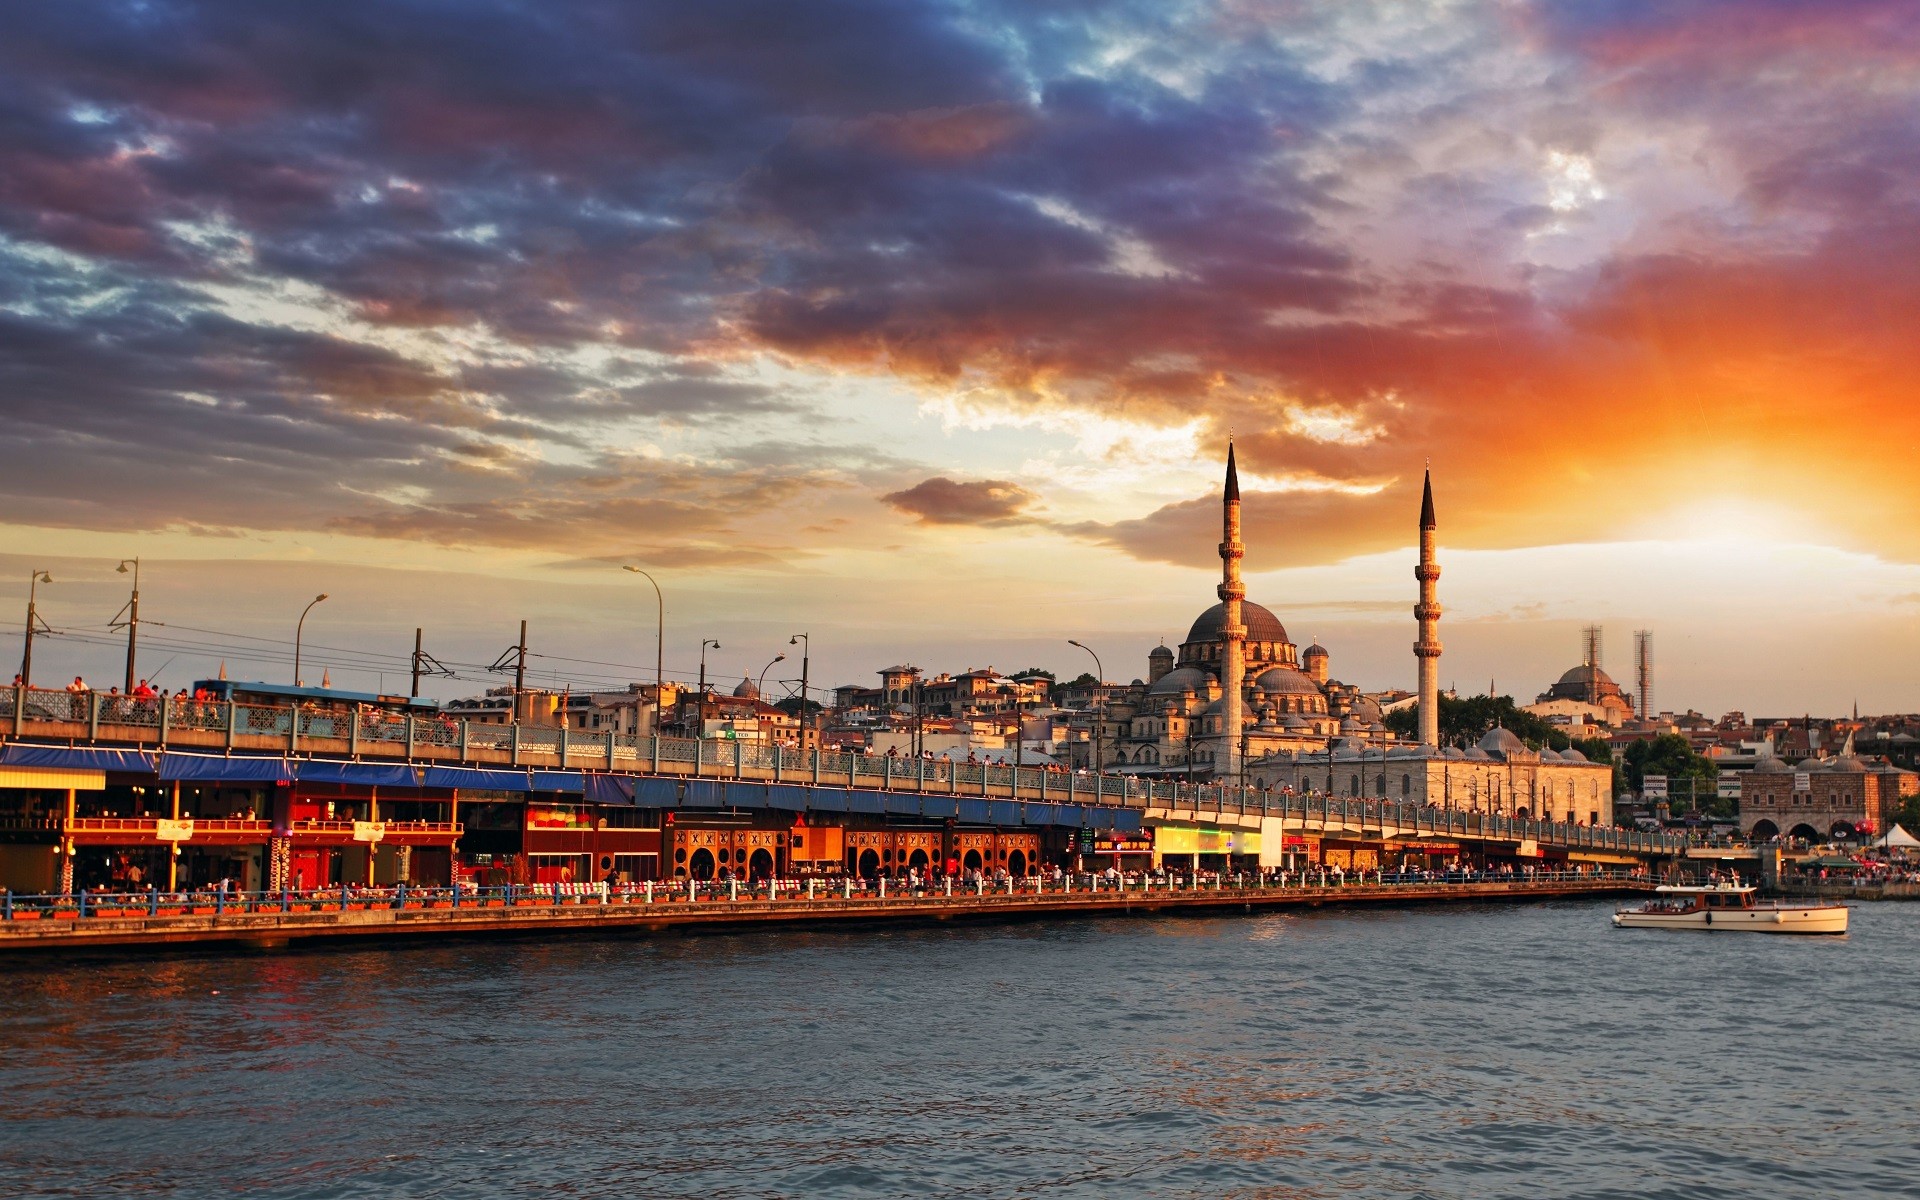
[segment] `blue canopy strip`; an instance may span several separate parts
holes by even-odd
[[[152,774],[156,768],[152,756],[144,751],[42,746],[15,743],[7,745],[0,753],[0,765],[28,767],[99,770],[114,772]]]
[[[604,805],[631,805],[635,803],[635,782],[632,778],[592,772],[583,777],[583,799],[588,803]]]
[[[296,778],[292,765],[283,757],[229,757],[172,753],[161,754],[158,773],[161,781],[222,782],[288,782]]]

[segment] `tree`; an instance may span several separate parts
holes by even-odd
[[[1030,667],[1013,673],[1011,678],[1018,679],[1033,677],[1043,677],[1052,682],[1056,682],[1058,677],[1054,671],[1039,667]]]
[[[1652,739],[1640,738],[1627,746],[1621,757],[1625,784],[1633,791],[1642,791],[1647,774],[1667,776],[1670,811],[1680,816],[1693,808],[1707,816],[1733,816],[1737,811],[1737,802],[1718,798],[1718,767],[1713,761],[1697,754],[1683,735],[1668,733]]]
[[[1533,749],[1545,747],[1562,750],[1573,744],[1568,736],[1533,714],[1521,711],[1511,696],[1496,697],[1484,695],[1465,698],[1454,698],[1442,695],[1440,699],[1440,736],[1442,744],[1466,748],[1476,743],[1496,726],[1505,727]],[[1385,722],[1389,729],[1405,738],[1416,737],[1420,708],[1416,705],[1387,714]]]
[[[1101,681],[1092,672],[1083,672],[1082,674],[1067,682],[1064,686],[1069,688],[1078,687],[1090,687],[1099,685]]]

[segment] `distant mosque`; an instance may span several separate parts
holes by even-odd
[[[1496,728],[1470,749],[1438,746],[1439,676],[1437,526],[1430,473],[1423,484],[1419,542],[1416,657],[1420,724],[1415,741],[1400,740],[1387,729],[1379,702],[1331,676],[1329,650],[1315,643],[1302,653],[1272,610],[1244,598],[1239,488],[1235,452],[1230,445],[1223,491],[1220,602],[1198,615],[1176,652],[1163,644],[1149,652],[1147,677],[1109,695],[1097,728],[1097,756],[1109,769],[1144,776],[1218,781],[1356,797],[1402,799],[1448,807],[1601,824],[1612,824],[1611,766],[1591,763],[1578,751],[1530,750],[1510,731]]]

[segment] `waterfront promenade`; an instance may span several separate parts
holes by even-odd
[[[849,881],[784,881],[772,892],[765,884],[589,885],[473,889],[391,889],[303,894],[148,893],[0,898],[0,954],[34,951],[225,944],[269,948],[326,941],[513,934],[714,932],[773,926],[1087,917],[1166,913],[1229,913],[1343,905],[1376,906],[1523,901],[1650,891],[1653,882],[1637,875],[1566,872],[1526,876],[1392,877],[1344,880],[1325,873],[1279,883],[1215,876],[1136,878],[1120,884],[1096,879],[948,882],[890,894],[885,885],[856,887]]]

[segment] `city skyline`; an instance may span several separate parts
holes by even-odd
[[[1629,677],[1631,630],[1657,630],[1660,707],[1785,713],[1919,710],[1920,541],[1903,475],[1920,423],[1913,387],[1913,12],[1898,4],[1598,5],[1004,8],[992,5],[854,6],[800,16],[786,6],[569,6],[540,21],[509,5],[469,7],[455,32],[428,6],[336,6],[260,19],[245,6],[29,7],[10,15],[0,198],[0,392],[7,407],[5,600],[20,625],[29,570],[54,570],[39,603],[56,628],[104,625],[126,596],[115,563],[140,554],[148,620],[285,639],[302,602],[327,590],[308,639],[406,656],[417,624],[440,656],[489,661],[526,616],[549,653],[651,669],[652,594],[620,565],[652,569],[665,590],[668,672],[690,676],[699,639],[718,638],[730,682],[811,630],[817,682],[866,682],[886,664],[1081,670],[1080,638],[1124,681],[1210,601],[1218,465],[1230,430],[1241,450],[1249,597],[1333,651],[1335,673],[1368,689],[1411,688],[1417,485],[1430,458],[1441,507],[1446,684],[1530,698],[1579,659],[1578,627],[1605,623],[1615,677]],[[35,671],[117,678],[117,650],[49,639]]]

